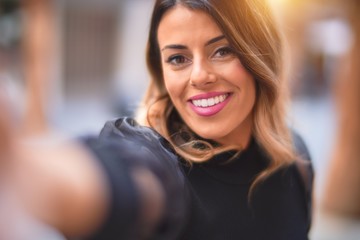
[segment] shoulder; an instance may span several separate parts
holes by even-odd
[[[305,189],[307,192],[312,191],[313,180],[314,176],[314,172],[313,168],[310,154],[308,149],[304,141],[300,135],[292,129],[292,134],[293,146],[297,157],[294,162],[294,165],[303,183],[304,183]]]
[[[303,160],[311,162],[311,157],[308,149],[305,142],[301,136],[294,130],[291,130],[291,132],[293,144],[294,149],[297,155]]]
[[[127,117],[106,122],[105,125],[101,131],[99,136],[100,142],[111,142],[119,152],[129,152],[138,159],[153,159],[151,160],[142,161],[149,167],[157,166],[157,169],[166,169],[165,172],[175,172],[179,175],[182,175],[179,158],[172,146],[168,141],[152,128],[139,125],[134,119]],[[129,146],[129,149],[124,149],[124,146]],[[125,145],[122,143],[129,143]]]
[[[312,184],[313,178],[314,173],[313,172],[312,162],[310,154],[308,149],[303,139],[296,131],[293,130],[291,131],[292,135],[293,147],[295,151],[297,157],[295,160],[294,164],[296,167],[302,179],[303,180],[304,180],[306,185]]]
[[[293,165],[301,184],[304,194],[304,199],[306,204],[308,217],[308,228],[309,230],[311,225],[312,211],[312,196],[313,190],[314,172],[312,164],[310,155],[307,147],[304,141],[300,135],[292,129],[292,137],[294,149],[296,153],[297,157]]]
[[[161,135],[155,130],[149,127],[140,125],[133,118],[129,117],[124,117],[106,122],[99,135],[100,140],[116,139],[114,140],[121,138],[123,142],[125,140],[132,142],[134,142],[140,146],[152,148],[156,148],[161,147],[163,150],[172,154],[176,154],[173,148],[169,142]]]
[[[120,137],[128,136],[129,134],[133,135],[134,134],[139,134],[143,135],[147,137],[156,138],[162,138],[162,136],[153,129],[149,127],[139,125],[133,118],[129,117],[123,117],[113,120],[107,121],[102,129],[100,133],[100,138],[113,137],[115,136]]]

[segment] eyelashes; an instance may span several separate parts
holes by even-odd
[[[233,49],[229,46],[224,46],[226,47],[222,47],[216,50],[214,54],[214,56],[221,57],[225,57],[229,55],[233,55],[234,53]]]
[[[180,54],[175,54],[177,55],[173,55],[168,58],[167,58],[165,62],[171,64],[171,65],[175,65],[186,64],[184,63],[189,62],[191,61],[184,56]]]
[[[210,55],[209,59],[215,61],[220,61],[229,59],[229,57],[231,57],[235,56],[235,53],[233,49],[229,46],[223,46],[214,50],[212,54]],[[165,63],[169,64],[175,67],[186,66],[192,62],[192,58],[187,56],[186,54],[178,53],[171,55],[167,58],[166,57]]]

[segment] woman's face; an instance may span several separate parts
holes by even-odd
[[[158,41],[161,53],[163,74],[165,85],[173,104],[184,121],[196,134],[206,139],[211,139],[226,145],[235,144],[246,147],[250,138],[252,125],[252,110],[254,106],[256,93],[254,79],[245,69],[232,50],[222,32],[210,16],[201,11],[191,10],[179,5],[169,10],[163,17],[158,28]]]

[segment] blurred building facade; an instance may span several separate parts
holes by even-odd
[[[122,0],[52,0],[51,7],[52,25],[54,29],[50,34],[54,34],[52,58],[43,68],[48,70],[47,104],[46,109],[48,120],[62,130],[74,134],[98,130],[106,119],[121,115],[131,115],[136,107],[147,85],[147,72],[145,64],[145,48],[147,36],[147,21],[150,17],[152,2],[145,0],[128,1]],[[22,91],[25,86],[22,53],[22,30],[26,21],[31,21],[31,17],[22,9],[21,1],[11,0],[2,0],[3,10],[0,19],[1,36],[0,41],[2,60],[0,71],[13,84],[18,85],[19,89],[13,98],[20,99],[25,95]]]

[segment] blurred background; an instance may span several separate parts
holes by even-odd
[[[17,110],[15,114],[20,119],[25,115],[29,99],[25,89],[31,80],[39,86],[37,90],[43,111],[38,109],[51,126],[71,136],[87,134],[97,134],[106,120],[126,115],[132,115],[149,81],[145,61],[145,52],[149,22],[153,1],[145,0],[0,0],[0,84],[6,87]],[[316,174],[315,185],[315,207],[322,201],[329,165],[336,143],[335,139],[339,124],[336,107],[336,93],[344,58],[349,53],[354,41],[354,32],[349,21],[348,10],[350,6],[347,1],[325,0],[269,0],[282,27],[287,41],[286,51],[291,97],[289,124],[302,135],[309,148]],[[40,52],[40,56],[33,55]]]

